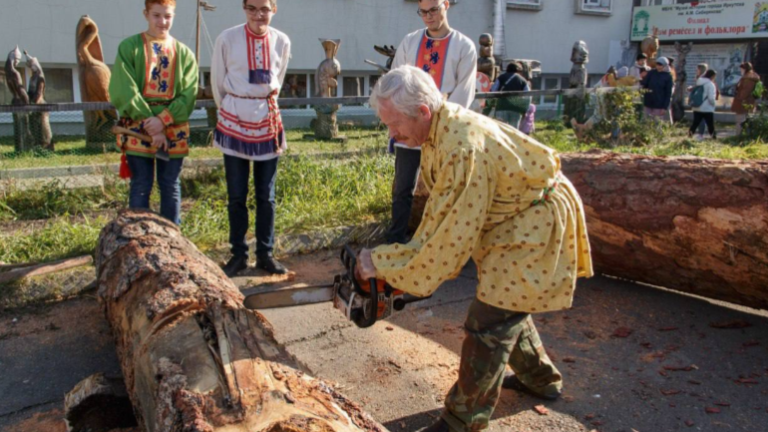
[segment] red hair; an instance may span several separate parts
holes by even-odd
[[[157,4],[163,6],[169,6],[176,7],[176,0],[145,0],[145,10],[149,10],[150,9],[152,5]]]

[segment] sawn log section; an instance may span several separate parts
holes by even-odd
[[[586,208],[588,227],[596,271],[606,274],[757,308],[768,309],[768,162],[719,160],[690,157],[665,158],[598,152],[561,155],[562,169],[581,195]],[[415,199],[411,224],[417,224],[428,194],[420,183]]]
[[[127,389],[139,424],[149,432],[191,431],[210,432],[289,432],[310,431],[317,432],[386,431],[355,404],[321,381],[310,377],[291,367],[292,360],[274,341],[270,324],[259,313],[242,308],[243,296],[217,266],[181,235],[176,226],[158,216],[146,212],[124,211],[101,231],[96,256],[99,288],[98,293],[114,335]]]

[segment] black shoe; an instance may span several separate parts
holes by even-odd
[[[560,397],[561,393],[558,393],[554,395],[544,395],[537,393],[533,391],[520,381],[518,377],[512,372],[506,372],[501,388],[514,390],[520,392],[525,393],[534,397],[546,400],[555,400]]]
[[[225,274],[230,278],[235,276],[241,271],[247,268],[247,261],[248,261],[246,256],[233,256],[222,268]]]
[[[289,271],[271,256],[263,256],[257,258],[257,262],[256,267],[264,270],[269,273],[279,275],[285,274]]]
[[[436,422],[429,426],[420,430],[419,432],[451,432],[448,423],[444,419],[440,418]]]

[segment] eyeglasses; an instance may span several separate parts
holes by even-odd
[[[267,7],[257,8],[253,6],[248,5],[243,8],[247,13],[254,15],[268,15],[272,13],[274,13],[273,12],[272,8]]]
[[[424,17],[428,15],[433,16],[439,13],[441,10],[444,4],[442,2],[441,4],[437,6],[427,10],[421,9],[417,9],[417,13],[420,17]]]

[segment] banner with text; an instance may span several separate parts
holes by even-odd
[[[768,38],[768,1],[752,0],[723,0],[719,2],[698,2],[674,5],[638,7],[633,8],[631,35],[632,41],[641,41],[646,37],[656,33],[660,41],[668,41],[730,39]]]

